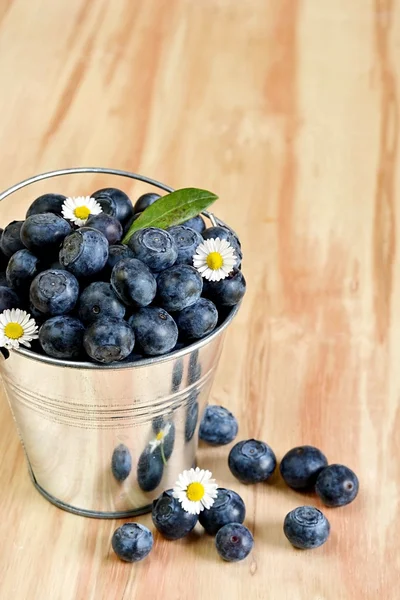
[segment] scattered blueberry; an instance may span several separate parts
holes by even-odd
[[[203,295],[213,301],[218,306],[233,306],[239,303],[245,294],[246,290],[246,281],[241,271],[235,268],[226,278],[221,280],[218,282],[212,282],[205,279],[203,283]]]
[[[62,247],[59,254],[59,259],[62,265],[77,277],[89,277],[101,271],[104,267],[108,258],[108,242],[104,235],[96,229],[82,227],[64,239]]]
[[[160,453],[152,453],[149,448],[146,448],[140,456],[137,467],[137,478],[139,486],[143,491],[148,492],[155,490],[161,483],[164,468]]]
[[[151,228],[141,229],[135,232],[129,240],[128,245],[138,259],[145,263],[153,271],[158,272],[172,266],[176,261],[178,253],[175,242],[167,231],[152,227]]]
[[[114,532],[112,539],[112,546],[115,553],[119,558],[127,562],[137,562],[145,558],[150,552],[153,546],[153,538],[152,534],[148,528],[137,523],[125,523]]]
[[[165,490],[158,499],[153,501],[152,510],[152,516],[153,524],[163,537],[169,540],[175,540],[183,538],[191,532],[197,523],[198,519],[197,515],[186,512],[182,507],[178,499],[173,497],[173,490]]]
[[[237,493],[232,490],[221,488],[217,489],[218,494],[211,508],[207,510],[202,511],[199,516],[199,521],[208,534],[212,535],[216,535],[220,528],[231,523],[243,523],[246,512],[245,505],[242,499]]]
[[[157,286],[156,280],[152,273],[146,264],[135,258],[127,258],[119,261],[112,270],[111,279],[111,284],[116,294],[126,305],[138,308],[147,306],[152,302],[156,294]]]
[[[14,308],[18,308],[21,302],[19,298],[15,292],[8,287],[4,286],[0,286],[0,314],[5,310]]]
[[[78,309],[79,317],[84,324],[87,325],[101,318],[116,317],[114,318],[123,319],[125,315],[125,307],[120,301],[114,292],[110,284],[105,282],[94,282],[84,289],[80,296],[78,303]]]
[[[175,315],[175,319],[181,334],[188,339],[199,339],[211,333],[215,328],[218,321],[218,312],[214,304],[209,300],[201,297],[197,302],[179,312]]]
[[[300,549],[311,549],[319,547],[327,541],[330,531],[330,526],[329,522],[322,512],[312,506],[302,506],[293,510],[286,515],[284,522],[284,534],[293,546]]]
[[[188,402],[186,413],[185,428],[185,441],[188,442],[192,439],[196,430],[199,414],[199,404],[197,400],[199,393],[195,390],[194,390]]]
[[[125,320],[110,317],[97,320],[86,330],[84,337],[84,347],[88,355],[94,360],[103,363],[110,363],[116,361],[120,361],[127,357],[132,351],[135,343],[135,338],[133,330]]]
[[[186,226],[181,225],[169,228],[168,231],[174,240],[178,250],[177,264],[187,264],[193,266],[193,258],[199,245],[203,242],[203,238],[199,232]]]
[[[309,489],[314,486],[318,476],[322,469],[329,464],[324,454],[318,449],[312,446],[306,445],[294,448],[285,454],[280,464],[280,471],[283,478],[287,485],[294,489]]]
[[[228,460],[229,467],[232,473],[237,479],[243,483],[256,483],[265,481],[274,473],[276,466],[276,458],[272,449],[264,442],[252,439],[239,442],[231,449]]]
[[[193,229],[199,233],[201,234],[205,231],[206,227],[205,223],[203,219],[200,215],[198,215],[182,223],[183,226]]]
[[[45,213],[52,213],[62,217],[62,207],[66,199],[66,196],[56,194],[48,193],[50,194],[45,194],[37,198],[30,206],[26,214],[27,218],[33,215]]]
[[[31,283],[36,275],[38,274],[40,267],[39,259],[28,250],[24,249],[25,250],[20,250],[13,254],[9,261],[6,272],[7,284],[8,285],[16,290],[24,291],[28,290]]]
[[[161,197],[159,194],[155,193],[146,193],[141,196],[138,199],[135,204],[133,209],[135,214],[139,213],[143,211],[155,202]]]
[[[115,217],[124,225],[127,220],[133,215],[133,206],[129,197],[121,190],[114,188],[105,188],[97,191],[91,195],[100,205],[104,213],[108,214]]]
[[[17,251],[25,248],[25,247],[21,240],[20,236],[20,232],[24,221],[13,221],[8,225],[6,226],[2,233],[0,241],[0,247],[4,255],[9,258]]]
[[[132,458],[129,449],[123,444],[119,444],[114,450],[112,457],[111,465],[111,469],[114,476],[117,481],[121,482],[125,480],[129,475],[131,471],[132,465]]]
[[[346,505],[352,502],[357,496],[359,489],[359,481],[355,473],[349,468],[343,465],[337,464],[333,464],[324,468],[318,476],[315,487],[316,492],[326,506],[333,507],[337,507]]]
[[[217,551],[221,558],[229,562],[236,562],[242,560],[248,556],[252,549],[254,544],[254,540],[252,535],[248,528],[239,523],[229,523],[220,528],[216,535],[215,542]]]
[[[221,240],[225,240],[231,245],[234,250],[237,257],[237,262],[236,264],[237,268],[240,264],[242,259],[242,254],[240,242],[234,233],[226,227],[220,226],[214,226],[209,228],[202,232],[203,239],[216,239],[217,237]]]
[[[178,336],[178,329],[174,320],[165,310],[155,307],[149,307],[141,309],[129,319],[129,323],[133,329],[137,340],[146,355],[159,355],[167,353],[175,346]]]
[[[210,405],[206,407],[204,415],[200,425],[199,434],[200,439],[211,445],[218,446],[228,444],[234,440],[238,432],[238,422],[232,413],[222,406]]]
[[[117,245],[110,245],[108,258],[105,266],[102,272],[106,279],[104,280],[110,280],[112,270],[117,263],[121,260],[125,258],[135,258],[133,253],[128,246],[124,245]]]
[[[59,216],[52,213],[44,213],[30,216],[26,219],[21,228],[20,234],[22,242],[26,248],[36,255],[47,257],[52,255],[53,253],[57,255],[61,244],[65,237],[71,233],[71,226],[66,220]]]
[[[77,280],[74,275],[66,271],[53,269],[49,269],[38,274],[33,281],[30,288],[30,299],[33,305],[42,313],[52,315],[58,315],[68,313],[74,308],[78,298],[79,290],[79,285]]]
[[[170,312],[180,311],[194,304],[200,298],[203,285],[201,274],[194,267],[187,265],[175,265],[161,272],[157,279],[157,292],[158,304],[166,310]]]
[[[122,226],[120,222],[117,218],[103,212],[97,215],[91,215],[84,226],[95,229],[101,232],[106,238],[110,244],[118,244],[122,237],[123,231]]]
[[[84,331],[84,325],[76,318],[64,315],[59,315],[46,320],[39,330],[39,341],[45,353],[50,356],[61,359],[72,359],[80,357],[82,351]]]

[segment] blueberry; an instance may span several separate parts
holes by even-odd
[[[239,303],[245,294],[246,290],[246,281],[241,271],[235,268],[226,278],[221,280],[218,282],[211,282],[207,280],[204,280],[203,291],[203,295],[213,301],[218,306],[233,306]]]
[[[192,439],[196,430],[198,420],[199,412],[199,404],[197,400],[199,393],[195,390],[192,394],[189,400],[186,411],[185,428],[185,441],[188,442]]]
[[[13,221],[8,225],[7,225],[3,231],[0,241],[0,246],[1,250],[6,257],[9,258],[17,251],[25,248],[25,247],[21,240],[20,235],[21,229],[24,221]]]
[[[153,538],[152,534],[148,528],[142,525],[135,523],[125,523],[114,532],[112,539],[112,546],[114,551],[119,558],[127,562],[137,562],[145,558],[150,552],[153,546]]]
[[[330,526],[329,522],[322,512],[312,506],[302,506],[293,510],[286,515],[283,528],[285,536],[294,547],[301,549],[311,549],[319,547],[327,541],[330,531]]]
[[[112,457],[111,465],[111,469],[114,476],[117,481],[121,482],[125,480],[129,475],[131,471],[132,465],[132,458],[129,449],[123,444],[119,444],[114,450]]]
[[[337,464],[333,464],[324,468],[318,476],[315,487],[316,492],[326,506],[333,507],[337,507],[346,505],[352,502],[357,496],[359,489],[359,481],[355,473],[349,468],[343,465]]]
[[[30,206],[26,214],[27,218],[34,215],[45,213],[52,213],[62,217],[62,207],[66,199],[66,196],[56,194],[48,193],[50,194],[45,194],[37,198]]]
[[[48,315],[39,311],[30,301],[27,311],[35,320],[37,325],[41,325],[42,324],[48,319]]]
[[[158,304],[166,310],[171,312],[180,311],[194,304],[200,298],[203,286],[202,278],[200,274],[194,267],[187,265],[174,265],[160,273],[157,279],[157,292]]]
[[[137,340],[146,355],[159,355],[164,354],[172,350],[177,342],[178,334],[178,329],[174,320],[165,310],[155,307],[149,307],[141,309],[128,320],[133,329]]]
[[[125,223],[124,228],[124,234],[125,234],[129,231],[132,224],[139,218],[142,213],[140,212],[135,214]]]
[[[102,208],[103,212],[117,218],[121,222],[122,226],[133,214],[133,206],[129,197],[121,190],[114,188],[102,188],[90,196],[95,198]]]
[[[58,254],[60,246],[65,237],[71,233],[71,225],[63,218],[51,213],[43,213],[28,217],[22,226],[20,232],[21,240],[27,249],[39,256],[49,257],[54,253]]]
[[[49,269],[38,274],[33,281],[30,288],[30,299],[35,308],[45,314],[54,315],[64,314],[69,312],[74,308],[78,298],[79,290],[79,285],[77,280],[74,275],[66,271],[53,269]]]
[[[77,277],[89,277],[101,271],[104,267],[108,258],[108,241],[102,233],[94,229],[83,227],[65,238],[59,254],[59,259],[62,265]]]
[[[122,226],[120,222],[117,218],[103,212],[96,215],[91,215],[88,219],[86,223],[86,227],[92,228],[97,230],[101,232],[106,238],[110,244],[117,244],[121,240],[123,232]]]
[[[324,454],[319,450],[312,446],[306,445],[294,448],[285,454],[280,464],[280,471],[283,478],[287,485],[293,488],[302,490],[309,489],[314,486],[318,476],[322,469],[329,464]]]
[[[156,193],[146,193],[139,197],[134,206],[134,215],[143,211],[155,202],[162,196]]]
[[[222,240],[226,240],[230,244],[234,250],[237,258],[236,267],[240,265],[242,258],[242,254],[240,242],[234,233],[226,227],[220,226],[214,226],[209,228],[202,232],[203,239],[216,239],[217,237]]]
[[[218,446],[228,444],[234,440],[238,432],[238,422],[232,413],[222,406],[210,405],[207,406],[202,420],[200,425],[199,434],[200,439],[211,445]]]
[[[239,523],[229,523],[220,528],[216,535],[215,542],[217,551],[221,558],[229,562],[236,562],[242,560],[248,556],[252,549],[254,544],[254,540],[252,535],[248,528]]]
[[[48,319],[41,327],[39,331],[39,340],[42,348],[47,355],[61,359],[72,359],[77,358],[81,355],[83,342],[84,330],[84,325],[77,318],[61,315]]]
[[[6,272],[4,271],[2,272],[0,272],[0,287],[9,287],[8,280],[7,282]]]
[[[164,468],[160,453],[152,453],[149,448],[146,448],[140,456],[137,467],[137,477],[138,483],[141,489],[146,492],[152,491],[158,487],[161,482]]]
[[[218,320],[218,312],[214,304],[209,300],[201,297],[196,303],[184,309],[175,315],[176,322],[180,332],[185,338],[192,339],[199,339],[211,333],[216,327]]]
[[[78,302],[78,309],[79,317],[84,324],[87,325],[101,318],[114,317],[119,319],[123,319],[125,315],[125,307],[115,294],[110,284],[105,282],[94,282],[87,287],[82,292]]]
[[[228,464],[232,473],[237,479],[243,483],[256,483],[266,481],[273,473],[276,467],[276,458],[272,449],[264,442],[252,439],[239,442],[231,449],[228,459]]]
[[[155,277],[147,266],[139,260],[135,258],[127,258],[119,261],[112,270],[111,277],[111,284],[116,294],[126,305],[138,308],[147,306],[152,302],[156,294],[157,284]]]
[[[125,258],[135,258],[133,253],[128,246],[124,245],[110,245],[108,258],[105,266],[102,272],[107,279],[110,280],[112,270],[115,265],[121,260]]]
[[[138,259],[146,263],[151,270],[156,272],[161,271],[173,265],[177,259],[178,253],[176,245],[170,234],[166,231],[158,228],[151,227],[136,231],[129,240],[128,245]]]
[[[157,500],[153,500],[152,511],[152,516],[153,524],[163,537],[169,540],[175,540],[183,538],[191,532],[197,524],[198,518],[196,514],[190,514],[183,509],[178,499],[173,497],[173,490],[167,490],[162,493]]]
[[[199,516],[199,521],[208,534],[212,535],[216,535],[219,530],[224,526],[231,523],[243,523],[246,512],[245,505],[242,499],[237,493],[232,490],[222,488],[218,488],[217,492],[218,494],[211,508],[207,510],[202,511]]]
[[[193,258],[199,245],[203,242],[203,239],[199,232],[186,226],[181,225],[169,228],[168,231],[174,240],[178,250],[177,264],[187,264],[193,266]]]
[[[201,234],[206,230],[206,226],[204,221],[202,217],[198,215],[182,223],[183,226],[196,230],[197,232]]]
[[[133,331],[126,321],[116,318],[110,317],[97,320],[86,330],[84,337],[84,347],[88,355],[94,360],[103,363],[109,363],[122,360],[128,356],[132,351],[135,343],[135,337]]]
[[[18,251],[10,258],[6,272],[7,284],[16,290],[25,291],[29,289],[30,285],[34,278],[38,273],[40,268],[39,259],[27,249]]]
[[[18,308],[20,306],[21,302],[19,298],[15,292],[8,287],[4,286],[0,286],[0,314],[5,310],[14,308]]]

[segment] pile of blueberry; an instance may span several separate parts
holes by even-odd
[[[151,227],[137,230],[125,245],[121,241],[132,223],[143,211],[160,198],[159,194],[143,194],[134,205],[124,192],[115,188],[97,190],[91,197],[102,207],[100,214],[91,214],[80,227],[62,216],[66,197],[58,194],[46,194],[36,199],[28,209],[25,220],[11,222],[0,234],[0,313],[7,309],[20,308],[30,313],[40,327],[39,340],[33,344],[33,351],[66,360],[90,360],[102,363],[121,361],[132,362],[144,357],[162,355],[184,347],[209,334],[223,321],[245,293],[246,283],[240,268],[242,256],[239,240],[228,228],[219,226],[207,227],[200,215],[167,230]],[[204,241],[217,238],[227,241],[235,252],[235,264],[230,274],[220,281],[207,281],[193,265],[194,252]]]

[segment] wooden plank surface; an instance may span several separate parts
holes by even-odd
[[[0,598],[23,600],[203,599],[240,598],[283,600],[393,600],[399,598],[400,382],[400,283],[397,235],[399,228],[399,149],[400,5],[396,0],[200,0],[35,0],[1,0],[0,5],[0,189],[40,171],[79,165],[111,166],[147,174],[176,187],[201,186],[220,194],[216,211],[240,233],[245,253],[244,269],[248,282],[247,299],[227,338],[211,400],[229,407],[240,418],[240,438],[255,437],[268,441],[280,458],[289,448],[304,443],[319,445],[333,462],[349,464],[360,476],[361,493],[354,505],[327,512],[333,529],[327,545],[312,552],[293,551],[282,534],[283,517],[294,506],[317,501],[286,489],[277,476],[271,484],[246,487],[235,481],[227,469],[227,449],[200,448],[199,465],[211,469],[221,484],[236,489],[247,502],[247,524],[255,535],[255,550],[247,560],[236,565],[221,563],[210,539],[198,532],[183,542],[169,543],[157,536],[154,551],[143,563],[134,566],[120,563],[109,549],[116,522],[89,520],[65,513],[48,504],[32,487],[6,400],[0,401]],[[23,213],[24,193],[0,208],[1,222]],[[77,180],[88,192],[106,182],[99,177]],[[125,189],[136,196],[143,188],[134,185]],[[37,195],[50,187],[38,185]],[[139,521],[150,526],[148,515]]]

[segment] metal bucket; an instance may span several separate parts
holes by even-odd
[[[129,363],[106,365],[58,360],[22,348],[11,352],[7,359],[0,355],[0,370],[7,398],[25,451],[32,480],[36,488],[51,502],[61,508],[80,515],[101,518],[117,518],[133,516],[149,511],[152,500],[164,490],[173,486],[178,474],[194,465],[197,447],[197,430],[209,393],[222,348],[224,332],[238,310],[236,306],[211,335],[188,347],[168,355]],[[110,169],[90,168],[73,168],[37,175],[10,188],[0,195],[0,201],[19,189],[37,181],[61,175],[81,173],[103,173],[138,179],[168,192],[173,190],[158,182],[132,173]],[[129,475],[122,481],[116,480],[111,467],[114,450],[122,444],[130,456],[132,465]],[[167,433],[163,443],[152,452],[151,442],[156,440],[161,428]],[[209,213],[203,213],[214,223],[224,224]]]

